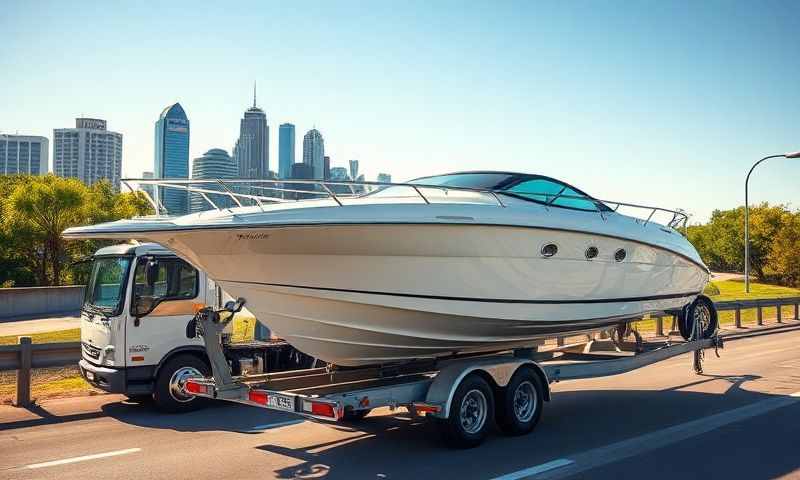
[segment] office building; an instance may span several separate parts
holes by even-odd
[[[282,179],[290,178],[291,174],[291,170],[292,166],[295,162],[295,126],[290,123],[286,123],[279,126],[279,166],[278,177]]]
[[[194,159],[192,165],[192,180],[203,180],[233,178],[238,177],[238,168],[230,155],[223,149],[214,148],[209,150],[202,156]],[[198,193],[191,193],[190,204],[191,213],[212,209],[214,207]],[[226,194],[219,194],[206,193],[207,198],[219,208],[227,208],[235,206],[233,200]],[[223,191],[221,185],[209,184],[196,184],[192,186],[209,190],[216,190]]]
[[[296,163],[292,165],[291,172],[291,179],[295,180],[310,179],[314,179],[314,171],[311,165],[304,163]],[[290,188],[294,190],[302,190],[312,192],[316,190],[316,185],[309,183],[290,183]],[[319,198],[319,196],[312,194],[306,194],[295,192],[286,192],[285,195],[289,198],[297,200],[311,198]]]
[[[245,111],[244,116],[240,122],[240,134],[236,144],[235,153],[235,160],[238,165],[240,178],[246,178],[261,179],[266,178],[269,171],[269,129],[265,112],[256,106],[256,92],[254,87],[253,106]]]
[[[391,175],[386,173],[379,173],[377,176],[377,182],[384,183],[391,183]]]
[[[318,130],[312,129],[305,134],[303,141],[303,164],[310,165],[313,170],[313,178],[318,179],[324,179],[324,141],[322,136]]]
[[[164,109],[155,125],[155,157],[154,174],[156,179],[170,178],[185,179],[189,177],[189,159],[190,123],[184,110],[178,102]],[[174,188],[159,187],[157,192],[161,205],[166,208],[168,215],[182,215],[188,213],[188,197],[187,193]]]
[[[48,173],[49,149],[49,141],[46,137],[0,134],[0,175],[28,174],[35,175],[42,175]]]
[[[330,178],[330,157],[328,156],[324,156],[323,163],[324,179],[327,180]]]
[[[77,118],[75,128],[54,129],[53,148],[53,171],[57,176],[77,178],[89,186],[103,179],[108,180],[115,189],[119,191],[121,174],[122,154],[122,134],[107,130],[107,124],[106,120],[87,118]]]
[[[349,160],[350,174],[350,178],[354,180],[354,181],[358,179],[359,175],[359,161],[357,160]]]

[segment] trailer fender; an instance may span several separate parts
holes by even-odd
[[[543,393],[545,400],[550,400],[549,382],[543,369],[535,362],[529,359],[509,357],[501,360],[488,358],[480,360],[472,359],[466,359],[462,361],[455,361],[444,368],[437,374],[427,393],[425,404],[439,407],[439,411],[430,415],[440,418],[448,418],[453,396],[461,381],[470,373],[477,372],[488,378],[496,386],[501,388],[506,386],[516,371],[523,366],[532,367],[540,376],[545,391]]]

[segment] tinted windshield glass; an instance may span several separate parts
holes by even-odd
[[[465,173],[463,174],[454,174],[420,178],[409,182],[413,184],[449,186],[492,190],[498,188],[515,175],[500,173]]]
[[[545,178],[535,178],[517,184],[507,189],[506,191],[532,200],[550,205],[592,211],[596,211],[600,208],[606,209],[600,203],[593,200],[587,199],[585,195],[560,182]]]
[[[93,261],[92,270],[85,296],[84,304],[99,307],[110,312],[117,313],[123,297],[130,259],[125,257],[100,257]]]

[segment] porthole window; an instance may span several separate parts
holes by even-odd
[[[556,255],[558,251],[558,249],[557,245],[550,243],[552,244],[547,244],[542,247],[540,252],[543,257],[548,258],[552,257]]]
[[[619,248],[615,253],[614,258],[616,262],[621,262],[625,260],[627,254],[625,249]]]
[[[585,252],[585,256],[588,261],[597,257],[599,252],[597,247],[592,246],[588,248],[587,248]]]

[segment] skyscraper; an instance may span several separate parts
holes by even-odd
[[[155,157],[154,172],[155,178],[189,178],[189,156],[190,124],[185,112],[178,102],[164,109],[155,125]],[[182,215],[188,212],[188,197],[187,193],[174,188],[159,187],[158,192],[159,200],[170,215]]]
[[[238,173],[238,168],[233,160],[224,149],[213,148],[209,150],[202,156],[194,159],[192,165],[192,179],[210,179],[233,178],[237,177]],[[190,201],[191,212],[198,212],[214,208],[198,193],[192,193]],[[233,206],[233,201],[227,194],[209,194],[206,195],[217,207],[226,208]],[[200,184],[195,186],[210,190],[218,190],[222,191],[222,187],[218,185]]]
[[[279,178],[284,179],[291,177],[291,168],[295,161],[295,126],[290,123],[280,124],[279,131]]]
[[[324,174],[323,176],[325,180],[331,179],[330,178],[330,157],[326,155],[325,157],[324,155],[323,168]]]
[[[0,134],[0,175],[26,174],[37,175],[48,173],[49,147],[49,142],[46,137],[36,136],[29,136]]]
[[[358,179],[359,161],[357,160],[349,160],[350,174],[351,179],[354,181]]]
[[[303,163],[312,167],[314,179],[324,179],[324,141],[322,136],[318,130],[312,129],[305,134],[303,141]]]
[[[106,178],[115,189],[119,190],[120,185],[122,154],[122,134],[107,130],[107,124],[105,120],[86,118],[76,118],[76,128],[54,129],[53,162],[53,170],[56,175],[64,177],[74,177],[89,185]]]
[[[379,173],[377,176],[377,182],[384,183],[391,183],[391,175],[386,173]]]
[[[235,153],[239,171],[239,176],[243,178],[267,178],[269,170],[269,129],[265,112],[256,106],[256,91],[254,85],[253,106],[246,110],[240,124],[240,134],[236,146]]]

